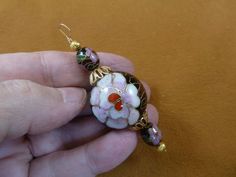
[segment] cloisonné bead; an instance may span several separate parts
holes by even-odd
[[[141,129],[141,135],[145,143],[146,142],[147,144],[154,145],[159,145],[162,138],[162,135],[160,130],[157,126],[152,124],[153,123],[148,123],[148,124],[145,128]]]
[[[78,50],[77,55],[77,60],[78,64],[80,64],[84,65],[87,70],[92,71],[98,67],[99,65],[99,59],[96,53],[92,49],[88,48],[82,48]]]
[[[137,123],[142,116],[146,108],[147,104],[147,96],[143,86],[140,81],[133,76],[127,73],[121,72],[111,72],[103,77],[96,83],[94,88],[92,89],[90,102],[92,106],[92,110],[94,114],[100,122],[105,123],[109,127],[117,129],[121,129],[132,126]]]

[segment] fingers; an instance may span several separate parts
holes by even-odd
[[[29,161],[33,160],[32,159],[32,156],[28,148],[28,143],[23,139],[25,138],[17,138],[19,139],[9,140],[3,141],[0,145],[0,176],[3,177],[24,177],[28,176]]]
[[[77,64],[76,59],[76,53],[49,51],[45,52],[26,53],[4,54],[0,55],[0,81],[10,80],[15,79],[20,79],[29,80],[33,81],[43,85],[57,87],[71,87],[75,86],[84,87],[89,87],[89,72],[82,66]],[[108,53],[98,53],[101,61],[101,65],[105,65],[110,66],[113,70],[117,70],[132,73],[134,69],[132,63],[128,60],[120,56]]]
[[[80,118],[75,123],[74,121],[58,129],[48,132],[39,135],[29,136],[31,146],[31,150],[34,156],[36,157],[40,156],[60,150],[64,150],[74,148],[82,144],[86,143],[99,137],[100,136],[105,134],[108,130],[105,125],[96,120],[97,119],[93,116],[89,116],[89,117]],[[148,103],[147,109],[149,117],[149,120],[155,124],[157,123],[158,119],[158,113],[156,109],[153,105],[149,104]]]
[[[21,153],[17,153],[19,154],[14,154],[11,156],[1,159],[0,160],[0,176],[3,177],[10,177],[8,176],[15,177],[26,177],[28,174],[29,166],[29,162],[31,159],[31,158],[23,156]]]
[[[32,161],[30,175],[28,176],[41,177],[41,176],[48,177],[53,176],[62,177],[66,176],[68,177],[72,177],[76,176],[81,177],[93,177],[99,174],[110,170],[117,166],[126,159],[132,153],[136,146],[137,142],[137,137],[135,132],[125,131],[113,131],[89,143],[77,148],[71,150],[65,151],[60,151],[37,159]]]
[[[79,88],[59,88],[59,89],[43,86],[29,81],[23,80],[13,80],[0,83],[0,100],[5,100],[0,103],[0,141],[6,138],[12,138],[19,137],[27,133],[31,134],[35,134],[40,133],[54,129],[59,127],[65,124],[77,115],[81,110],[85,104],[86,100],[86,90]]]
[[[90,116],[88,117],[84,117],[70,123],[60,128],[56,129],[52,131],[37,135],[32,135],[28,136],[30,141],[30,145],[31,151],[34,157],[37,157],[60,150],[64,150],[74,148],[80,145],[93,140],[106,133],[109,129],[103,124],[97,121],[95,117],[94,116]]]
[[[98,52],[99,58],[100,56],[100,61],[101,65],[106,65],[111,67],[113,71],[121,71],[131,73],[131,74],[134,73],[134,67],[131,61],[121,56],[115,54],[109,53],[100,52],[99,54]]]
[[[152,122],[152,123],[157,125],[158,123],[159,118],[159,114],[156,108],[156,107],[151,104],[148,104],[147,108],[148,116],[149,121]]]

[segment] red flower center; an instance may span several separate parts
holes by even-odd
[[[114,104],[114,108],[118,111],[122,110],[123,106],[123,101],[122,103],[121,96],[119,94],[115,93],[111,93],[108,97],[108,101]]]

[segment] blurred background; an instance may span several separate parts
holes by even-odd
[[[79,40],[83,44],[99,51],[111,52],[127,57],[134,63],[136,70],[136,75],[150,85],[152,92],[151,102],[158,107],[160,114],[159,125],[163,132],[168,149],[167,153],[159,153],[154,149],[145,145],[141,140],[136,150],[128,160],[119,167],[108,173],[99,176],[104,177],[213,177],[236,177],[236,171],[236,43],[236,0],[121,0],[10,0],[0,0],[0,53],[37,51],[44,50],[60,50],[69,51],[67,43],[58,31],[58,24],[63,22],[72,28],[74,38]]]

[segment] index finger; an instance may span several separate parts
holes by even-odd
[[[77,64],[76,58],[76,54],[71,52],[47,51],[41,52],[25,53],[3,54],[0,55],[0,81],[10,80],[15,79],[19,79],[30,80],[37,83],[48,86],[55,87],[85,87],[85,88],[89,86],[89,72],[82,66]],[[110,66],[113,70],[117,70],[132,73],[134,69],[132,63],[128,60],[123,57],[114,54],[108,53],[98,53],[100,60],[101,65]]]

